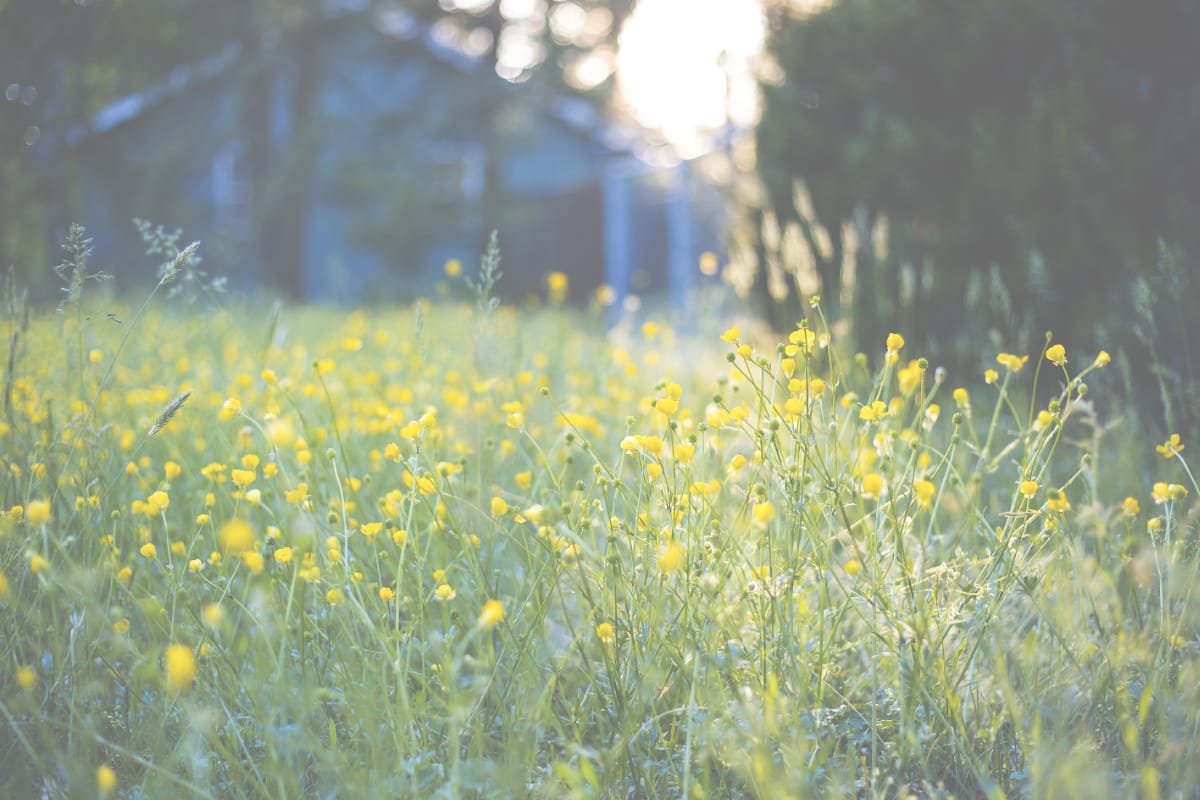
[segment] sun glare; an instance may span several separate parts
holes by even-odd
[[[642,0],[623,28],[617,62],[620,98],[639,123],[662,132],[685,156],[703,150],[713,133],[729,125],[751,125],[757,116],[757,93],[753,71],[754,61],[761,52],[765,33],[763,14],[757,0]]]

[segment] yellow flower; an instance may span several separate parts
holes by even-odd
[[[166,689],[173,694],[178,694],[189,688],[196,678],[198,670],[195,656],[191,648],[181,644],[173,644],[168,646],[164,654],[164,674]]]
[[[886,341],[886,348],[888,353],[897,353],[905,346],[905,340],[900,334],[892,332],[888,335]]]
[[[665,574],[669,574],[677,570],[683,565],[686,554],[684,547],[679,543],[675,541],[670,541],[660,548],[658,552],[658,566],[661,572]]]
[[[931,428],[936,423],[940,416],[941,410],[941,406],[935,403],[931,403],[926,409],[924,416],[925,418],[924,427]]]
[[[1011,372],[1017,372],[1021,370],[1027,362],[1029,357],[1028,355],[1019,356],[1007,353],[999,353],[996,358],[997,362]]]
[[[889,415],[889,408],[883,401],[875,400],[871,404],[861,407],[859,415],[860,419],[870,422],[880,420]]]
[[[719,267],[718,256],[711,251],[705,251],[700,254],[698,264],[701,273],[707,276],[712,276],[716,274]]]
[[[532,481],[532,471],[519,472],[513,476],[514,483],[519,489],[526,490],[530,488]]]
[[[490,502],[490,510],[493,517],[502,517],[508,513],[509,507],[506,501],[502,498],[498,496],[493,496]]]
[[[1177,484],[1170,484],[1162,482],[1155,482],[1152,488],[1152,495],[1156,504],[1162,504],[1172,500],[1176,500],[1181,499],[1187,495],[1188,491],[1184,486]]]
[[[1094,361],[1094,367],[1103,367],[1107,365],[1111,362],[1111,356],[1106,350],[1100,350]]]
[[[116,791],[119,785],[119,780],[114,770],[108,764],[101,764],[96,771],[96,782],[98,794],[102,797],[110,795]]]
[[[24,510],[25,517],[29,524],[34,527],[42,525],[49,521],[51,517],[51,506],[49,500],[34,500],[29,502],[28,506]]]
[[[866,497],[872,499],[879,499],[882,495],[884,484],[883,477],[878,473],[869,473],[863,477],[862,484],[862,494]]]
[[[958,408],[963,409],[968,408],[970,403],[968,390],[962,387],[958,387],[953,390],[952,394],[952,398]]]
[[[569,287],[569,280],[567,275],[561,272],[550,272],[547,278],[547,290],[548,302],[555,305],[560,305],[565,301]]]
[[[740,330],[739,326],[735,325],[729,328],[721,334],[720,339],[725,342],[734,343],[740,338]]]
[[[601,622],[596,627],[595,631],[598,639],[605,644],[611,644],[615,637],[615,631],[613,625],[607,622]]]
[[[245,550],[240,555],[243,564],[251,574],[258,574],[263,572],[265,559],[260,552],[253,550]]]
[[[462,272],[462,263],[457,259],[451,258],[446,261],[444,265],[444,272],[447,277],[454,278],[460,276]]]
[[[936,492],[936,487],[931,481],[925,480],[918,480],[913,482],[912,486],[914,494],[921,508],[928,508],[931,504],[933,498]]]
[[[289,448],[298,440],[294,425],[287,418],[272,418],[265,427],[265,436],[268,444],[273,448]]]
[[[331,605],[340,605],[344,600],[344,594],[341,589],[336,587],[328,590],[326,594],[326,601]]]
[[[1070,504],[1064,491],[1059,490],[1051,495],[1048,499],[1046,503],[1047,508],[1051,511],[1061,513],[1070,509]]]
[[[456,596],[456,592],[449,584],[441,583],[435,591],[435,596],[437,600],[448,601],[454,599]]]
[[[28,666],[21,666],[16,673],[16,679],[19,687],[26,692],[30,691],[35,687],[37,680],[37,674],[35,670]]]
[[[236,486],[240,488],[245,488],[254,482],[257,476],[256,471],[252,469],[233,469],[230,473],[231,478]]]
[[[1137,499],[1131,496],[1127,496],[1123,502],[1122,506],[1122,510],[1125,515],[1131,517],[1137,516],[1140,512],[1140,505]]]
[[[182,470],[181,466],[177,463],[173,461],[168,461],[164,463],[164,475],[168,481],[174,480],[176,478],[181,474]]]
[[[659,399],[654,403],[655,410],[668,417],[673,416],[678,410],[679,406],[679,402],[672,398],[668,397]]]
[[[220,421],[229,421],[241,413],[242,407],[240,401],[236,398],[230,397],[224,401],[218,414]]]
[[[29,569],[36,575],[46,574],[50,568],[50,564],[47,559],[40,555],[35,554],[29,557]]]
[[[1032,480],[1024,480],[1019,483],[1018,490],[1021,495],[1028,499],[1032,499],[1036,494],[1039,487],[1038,483]]]
[[[1181,436],[1177,433],[1173,433],[1164,444],[1156,446],[1157,452],[1166,459],[1170,459],[1182,451],[1185,446],[1181,441]]]
[[[202,608],[201,617],[205,625],[209,628],[215,630],[220,628],[226,617],[225,609],[218,603],[208,603]]]
[[[286,502],[293,505],[299,505],[308,499],[308,484],[302,481],[295,489],[285,490],[284,495]]]
[[[480,628],[487,629],[492,629],[503,620],[505,612],[504,606],[501,601],[494,599],[490,599],[484,605],[479,616],[477,623]]]
[[[248,522],[240,519],[233,519],[223,525],[218,534],[218,542],[224,551],[235,553],[240,553],[253,547],[254,541],[254,531]]]
[[[1060,344],[1055,344],[1048,348],[1045,355],[1046,359],[1056,366],[1064,366],[1067,362],[1065,347]]]
[[[990,385],[995,383],[998,379],[998,373],[993,369],[985,369],[984,375],[985,383]]]
[[[818,342],[816,334],[812,331],[806,328],[800,328],[789,334],[789,340],[796,353],[802,351],[810,354]]]
[[[916,389],[920,387],[924,373],[924,369],[920,366],[920,362],[916,360],[912,360],[904,367],[899,370],[897,374],[898,383],[901,394],[908,396],[912,394]]]
[[[374,540],[382,528],[382,523],[376,522],[362,524],[359,529],[362,534],[369,540]]]
[[[770,502],[761,502],[754,505],[752,511],[752,516],[755,524],[761,527],[767,527],[771,521],[775,518],[776,514],[775,506]]]
[[[274,559],[281,564],[287,564],[293,559],[293,551],[291,547],[285,547],[287,546],[278,548],[274,552]]]
[[[141,546],[139,551],[142,556],[147,559],[154,559],[156,556],[156,546],[152,543],[147,543]]]
[[[856,559],[851,559],[846,561],[843,568],[848,576],[852,578],[858,575],[862,569],[862,565]]]

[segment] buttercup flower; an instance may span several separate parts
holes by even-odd
[[[196,659],[192,649],[186,645],[178,644],[172,644],[165,651],[163,660],[164,678],[166,689],[173,694],[179,694],[189,688],[196,678],[198,671]]]
[[[492,599],[486,602],[483,607],[479,616],[477,623],[480,628],[487,629],[493,628],[503,620],[505,613],[504,605],[500,600]]]
[[[32,500],[24,510],[25,518],[31,526],[37,527],[44,524],[50,520],[51,516],[51,508],[49,500]]]
[[[1028,355],[1019,356],[1007,353],[999,353],[996,358],[997,362],[1011,372],[1017,372],[1021,370],[1029,359]]]
[[[1167,441],[1160,445],[1156,445],[1156,451],[1164,458],[1169,459],[1182,452],[1185,446],[1181,441],[1181,437],[1177,432],[1170,435]]]

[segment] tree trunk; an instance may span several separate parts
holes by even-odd
[[[240,100],[242,106],[240,110],[242,133],[252,194],[250,213],[254,222],[253,232],[254,252],[245,256],[257,259],[256,269],[263,278],[268,278],[269,270],[264,261],[271,253],[271,241],[266,235],[265,219],[270,200],[267,191],[272,168],[270,119],[271,91],[271,71],[262,44],[262,36],[252,9],[248,7],[249,12],[243,44],[247,62],[250,66]]]
[[[259,248],[265,282],[285,299],[294,301],[306,298],[307,236],[312,177],[316,167],[317,139],[315,121],[320,85],[320,56],[321,24],[319,18],[301,22],[291,35],[290,49],[294,55],[281,58],[292,71],[291,92],[280,99],[270,56],[265,54],[256,60],[257,69],[248,89],[246,101],[247,142],[256,188]],[[287,112],[285,131],[279,141],[271,141],[270,118],[275,103],[280,103]]]

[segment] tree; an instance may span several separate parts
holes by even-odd
[[[1114,0],[1014,0],[1002,4],[960,3],[943,0],[843,0],[809,15],[775,4],[769,50],[785,78],[764,86],[764,115],[758,132],[759,170],[765,189],[763,211],[775,225],[796,228],[807,243],[823,296],[836,304],[844,254],[854,249],[853,320],[860,347],[873,347],[888,327],[902,324],[932,353],[951,353],[959,331],[1073,329],[1083,332],[1128,298],[1138,272],[1155,263],[1160,240],[1190,259],[1200,255],[1194,221],[1200,205],[1200,160],[1188,156],[1200,131],[1200,98],[1194,76],[1200,73],[1200,6],[1186,0],[1140,5]],[[883,260],[861,242],[876,221],[887,220],[890,247]],[[755,242],[769,243],[760,226]]]

